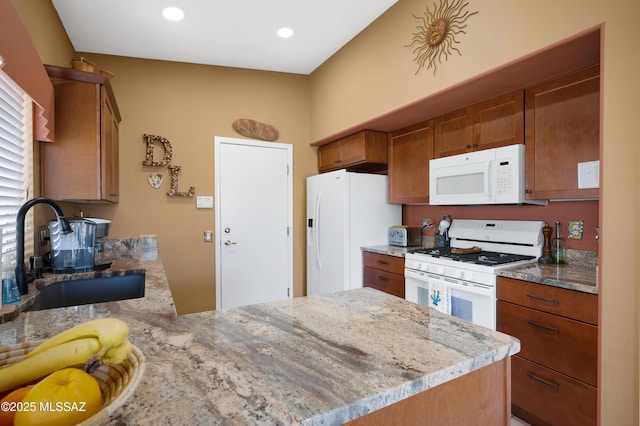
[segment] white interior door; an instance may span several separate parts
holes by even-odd
[[[292,145],[221,137],[215,137],[215,146],[216,254],[216,308],[220,309],[291,298],[293,274],[292,265],[293,252],[292,241]]]

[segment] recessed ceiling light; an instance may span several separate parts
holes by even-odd
[[[185,18],[184,17],[184,12],[180,9],[176,7],[168,7],[164,9],[163,9],[162,13],[165,19],[173,21],[180,21]]]
[[[277,33],[279,37],[284,38],[290,38],[292,35],[293,37],[294,31],[290,28],[285,27],[278,29]]]

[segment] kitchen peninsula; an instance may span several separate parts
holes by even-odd
[[[121,318],[129,324],[131,341],[146,355],[147,367],[136,393],[110,418],[110,424],[301,424],[308,425],[361,424],[384,421],[396,424],[415,424],[416,419],[449,418],[450,425],[473,419],[476,424],[508,424],[510,412],[510,357],[520,350],[520,341],[504,334],[488,330],[372,289],[362,289],[217,311],[179,316],[175,311],[162,263],[159,259],[114,259],[113,269],[146,269],[145,298],[33,312],[20,313],[14,320],[0,324],[0,345],[42,339],[89,319],[110,316]],[[465,395],[465,404],[458,403],[461,392]]]

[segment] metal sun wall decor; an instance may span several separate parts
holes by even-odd
[[[422,16],[412,15],[419,24],[416,28],[416,32],[412,34],[412,42],[404,47],[413,47],[414,61],[419,65],[415,75],[425,66],[427,70],[432,68],[435,76],[437,69],[437,65],[447,60],[454,51],[461,55],[460,51],[456,46],[459,42],[455,37],[460,34],[465,34],[466,22],[470,17],[478,13],[465,10],[469,3],[462,0],[444,0],[438,5],[433,3],[433,11],[428,7]]]
[[[167,193],[168,196],[193,197],[195,193],[195,187],[190,187],[188,191],[178,191],[178,176],[182,166],[170,165],[172,154],[172,147],[170,141],[163,137],[154,135],[144,134],[143,136],[146,142],[146,157],[142,164],[146,166],[159,167],[167,166],[170,173],[171,184],[170,189]],[[157,189],[162,185],[163,177],[160,173],[148,175],[149,184],[154,188]],[[156,141],[163,145],[164,155],[161,161],[154,161],[154,150]]]

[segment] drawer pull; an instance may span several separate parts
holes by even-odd
[[[529,320],[528,319],[527,323],[533,326],[537,327],[556,333],[558,333],[558,328],[548,326]]]
[[[386,277],[380,276],[377,277],[378,280],[386,283],[390,281],[390,279]]]
[[[525,295],[528,297],[537,300],[551,303],[556,304],[558,304],[558,300],[535,295],[529,293]]]
[[[377,263],[381,265],[389,265],[389,262],[381,260],[377,260]]]
[[[541,383],[554,389],[556,389],[558,388],[558,384],[550,382],[539,377],[528,371],[527,376]]]

